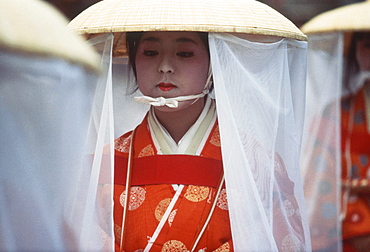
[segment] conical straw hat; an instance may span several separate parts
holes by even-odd
[[[98,54],[93,51],[90,47],[86,46],[83,38],[67,29],[68,20],[56,10],[48,4],[42,1],[37,0],[2,0],[0,11],[0,50],[8,50],[21,53],[32,54],[41,56],[62,58],[71,62],[79,64],[89,69],[96,71],[99,69],[99,59]]]
[[[370,0],[364,2],[352,4],[340,7],[320,14],[309,21],[300,28],[305,34],[324,33],[334,32],[338,31],[343,32],[370,31]]]
[[[104,0],[91,6],[71,21],[69,27],[81,34],[122,33],[132,31],[188,31],[221,32],[246,33],[251,34],[270,35],[291,38],[299,40],[307,40],[306,36],[289,20],[273,9],[266,5],[254,0]]]

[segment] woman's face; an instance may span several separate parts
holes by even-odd
[[[370,33],[369,35],[364,37],[364,38],[358,40],[356,44],[356,56],[360,70],[365,71],[370,71]]]
[[[138,87],[143,94],[154,98],[159,97],[171,98],[181,96],[198,94],[203,91],[207,79],[209,64],[209,56],[208,51],[197,32],[145,32],[142,37],[138,46],[136,56],[136,66]]]

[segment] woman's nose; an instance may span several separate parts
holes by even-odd
[[[161,60],[158,67],[158,71],[161,73],[175,73],[175,68],[173,60],[169,57],[164,56]]]

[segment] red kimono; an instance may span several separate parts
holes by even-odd
[[[194,251],[233,251],[233,247],[230,224],[227,198],[225,187],[221,182],[223,171],[219,130],[217,120],[210,126],[210,130],[204,145],[199,155],[165,155],[159,154],[152,139],[147,115],[143,122],[136,128],[135,133],[131,132],[125,134],[115,141],[115,174],[114,197],[114,216],[116,251],[120,250],[123,211],[126,197],[125,190],[129,152],[132,138],[133,145],[131,149],[132,155],[132,170],[130,192],[122,244],[122,250],[127,252],[142,251],[147,247],[152,251],[190,251],[203,227],[210,212],[212,204],[215,203],[214,212],[201,238]],[[296,234],[302,234],[302,225],[297,202],[294,196],[294,184],[289,178],[281,158],[276,153],[275,158],[275,175],[274,192],[271,196],[274,207],[273,226],[273,231],[278,249],[284,252],[296,247],[304,241],[304,237],[297,237]],[[220,187],[220,194],[216,200],[216,191]],[[286,226],[285,218],[289,218],[290,226]],[[260,145],[255,145],[256,149],[263,150]],[[284,199],[282,210],[280,199]],[[180,185],[176,191],[173,185]]]
[[[327,129],[334,129],[338,122],[337,118],[332,116],[336,111],[336,107],[332,104],[326,108],[318,132],[321,132],[315,140],[315,147],[311,165],[305,180],[306,194],[309,198],[315,196],[316,204],[314,210],[311,214],[311,221],[310,225],[313,244],[313,249],[318,250],[325,249],[342,241],[337,240],[338,234],[342,233],[343,247],[343,251],[355,251],[348,239],[361,236],[370,235],[370,200],[369,195],[370,169],[370,135],[367,127],[365,111],[364,87],[359,92],[351,96],[345,97],[341,100],[340,128],[341,132],[340,166],[340,170],[341,181],[337,181],[337,173],[338,161],[336,160],[337,148],[335,130],[328,131]],[[337,209],[336,189],[338,186],[342,188],[340,209]],[[337,224],[340,220],[339,213],[345,214],[345,217],[341,224],[343,230],[337,230]],[[362,186],[365,190],[367,187],[367,192],[362,193],[356,190]],[[349,160],[350,167],[346,164]],[[354,186],[358,188],[354,191]],[[315,190],[318,188],[317,195]]]

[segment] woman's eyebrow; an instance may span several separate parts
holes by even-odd
[[[142,42],[146,41],[153,42],[158,42],[161,40],[159,38],[153,37],[149,37],[142,39],[141,43]]]
[[[192,39],[184,37],[182,37],[177,39],[176,38],[176,42],[181,43],[186,42],[190,42],[195,44],[199,44],[197,42]]]

